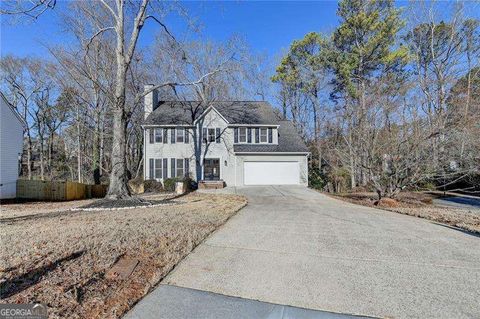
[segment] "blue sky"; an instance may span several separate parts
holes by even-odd
[[[322,2],[257,2],[233,1],[229,2],[187,2],[183,3],[191,16],[199,19],[201,26],[201,37],[222,41],[228,39],[233,33],[245,37],[254,50],[271,55],[277,55],[282,48],[287,48],[294,39],[300,38],[306,33],[312,31],[331,31],[337,25],[337,18],[335,14],[337,3],[332,1]],[[29,55],[44,56],[48,54],[42,43],[52,45],[68,41],[69,35],[64,32],[59,24],[60,20],[59,13],[67,8],[67,2],[59,1],[54,11],[49,11],[34,22],[11,25],[2,20],[1,41],[1,54]],[[171,16],[168,25],[172,33],[180,39],[193,36],[193,32],[187,30],[185,21]],[[153,40],[155,33],[159,31],[158,25],[152,23],[144,29],[140,42],[140,46],[148,46]]]
[[[198,19],[202,26],[200,35],[204,38],[221,41],[227,39],[234,34],[243,36],[254,50],[258,53],[265,53],[273,60],[285,51],[293,40],[300,38],[310,31],[318,31],[327,33],[333,30],[339,22],[336,13],[337,1],[245,1],[197,2],[181,2],[188,11],[190,16]],[[48,57],[48,52],[42,44],[53,45],[70,41],[70,36],[61,29],[59,14],[68,8],[68,2],[64,0],[58,0],[56,9],[46,13],[34,22],[11,25],[2,20],[0,50],[1,55],[12,54],[23,56],[30,55]],[[187,30],[185,21],[176,17],[171,17],[166,20],[172,33],[179,39],[183,39],[199,35]],[[150,23],[146,27],[140,40],[140,47],[151,45],[155,35],[160,29],[155,23]],[[480,17],[480,6],[470,1],[467,5],[466,12],[472,16]],[[448,6],[447,2],[440,2],[439,7]],[[407,2],[397,2],[397,6],[405,6]]]

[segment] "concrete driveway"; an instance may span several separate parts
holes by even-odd
[[[237,193],[245,194],[249,200],[248,205],[197,248],[164,280],[163,284],[284,305],[342,313],[394,318],[480,318],[480,238],[457,230],[421,219],[343,202],[302,187],[249,187],[235,189]]]

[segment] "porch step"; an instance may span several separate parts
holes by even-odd
[[[198,183],[198,188],[201,189],[220,189],[225,187],[225,184],[223,180],[215,181],[203,181],[203,180]]]

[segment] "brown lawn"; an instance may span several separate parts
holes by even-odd
[[[3,205],[0,219],[2,252],[0,258],[0,289],[2,302],[16,303],[39,302],[47,304],[49,309],[49,318],[118,318],[150,290],[183,258],[207,236],[247,203],[243,196],[192,193],[170,201],[169,205],[149,208],[106,211],[69,211],[70,208],[90,203],[86,201],[62,203],[38,203]],[[140,261],[131,274],[125,279],[111,274],[112,267],[118,261]]]

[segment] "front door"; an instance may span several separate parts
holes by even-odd
[[[204,159],[204,180],[220,180],[220,160],[218,159]]]

